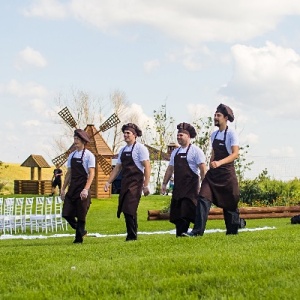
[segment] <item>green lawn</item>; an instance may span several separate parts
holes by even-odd
[[[268,226],[277,229],[248,232],[241,232],[236,236],[226,236],[224,232],[208,233],[202,237],[192,238],[177,238],[171,234],[140,234],[136,242],[124,242],[125,236],[95,237],[86,237],[83,244],[72,244],[73,236],[67,237],[40,239],[30,239],[0,240],[0,299],[300,299],[300,289],[299,285],[300,261],[298,253],[300,247],[300,225],[290,225],[290,219],[264,219],[260,220],[247,220],[247,229]],[[117,199],[115,195],[112,199],[94,200],[88,215],[87,228],[90,233],[111,234],[125,234],[125,225],[123,217],[117,219],[116,215]],[[139,232],[169,231],[175,227],[167,221],[147,221],[147,210],[152,209],[160,209],[167,205],[169,197],[157,196],[142,197],[139,209]],[[208,221],[207,229],[225,229],[223,220]]]

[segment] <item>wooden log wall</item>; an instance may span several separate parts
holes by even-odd
[[[52,185],[52,181],[50,180],[15,180],[14,183],[14,193],[17,194],[31,194],[44,195],[51,194]]]
[[[273,207],[244,207],[239,209],[240,213],[240,217],[246,219],[253,219],[272,218],[276,218],[291,217],[295,215],[300,214],[300,206],[275,206]],[[148,220],[169,220],[169,213],[164,213],[159,210],[148,210]],[[219,219],[223,219],[223,210],[219,208],[211,208],[209,214],[208,219],[210,220]]]

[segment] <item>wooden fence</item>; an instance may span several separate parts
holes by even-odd
[[[240,217],[246,219],[252,219],[273,218],[278,218],[291,217],[295,215],[300,214],[300,206],[275,206],[273,207],[243,207],[239,209],[240,213]],[[169,212],[165,213],[158,210],[148,210],[148,220],[169,220]],[[210,208],[208,219],[210,220],[219,219],[223,219],[223,210],[220,208]]]

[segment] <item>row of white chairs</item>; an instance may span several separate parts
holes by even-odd
[[[50,231],[67,230],[67,222],[62,217],[62,207],[63,203],[60,196],[50,197],[38,196],[36,197],[22,197],[0,198],[0,230],[3,234],[24,233],[30,230],[30,233],[39,232],[43,232],[47,233]]]

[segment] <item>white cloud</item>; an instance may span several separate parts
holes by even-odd
[[[52,19],[62,19],[66,17],[67,15],[67,6],[61,3],[61,1],[55,0],[34,0],[30,6],[29,8],[23,10],[23,14],[27,17],[40,17]]]
[[[248,133],[250,134],[247,134],[245,138],[246,142],[246,143],[251,145],[254,144],[258,144],[259,140],[259,139],[258,135],[257,135],[253,133]]]
[[[15,63],[15,67],[20,70],[21,70],[26,66],[28,65],[36,67],[41,68],[45,67],[47,65],[47,61],[46,60],[41,54],[41,53],[35,50],[30,47],[26,47],[26,48],[19,52],[18,56]]]
[[[209,41],[220,41],[231,42],[239,40],[244,41],[274,29],[284,16],[292,14],[296,15],[300,13],[300,4],[298,0],[267,0],[263,1],[259,0],[248,1],[232,0],[223,0],[221,6],[219,1],[215,0],[208,0],[204,1],[192,0],[187,1],[181,0],[166,0],[162,1],[156,0],[151,1],[145,0],[101,0],[73,0],[62,4],[61,2],[52,0],[41,0],[39,1],[34,1],[30,7],[23,12],[27,16],[36,16],[48,18],[64,18],[69,13],[82,22],[91,24],[96,27],[105,32],[119,30],[131,25],[149,26],[155,28],[174,39],[183,41],[189,44],[197,44]]]
[[[16,125],[15,127],[15,122],[11,121],[6,121],[2,123],[2,127],[7,128],[5,129],[11,130],[15,129]]]
[[[272,157],[296,157],[295,152],[293,148],[294,147],[287,146],[285,147],[271,149],[270,153]]]
[[[0,93],[14,95],[12,96],[21,97],[44,97],[48,95],[48,92],[46,88],[34,82],[28,82],[24,84],[21,83],[16,80],[12,79],[9,83],[5,84],[0,84]]]
[[[160,63],[158,59],[153,59],[155,60],[148,61],[144,63],[144,69],[146,73],[150,73],[159,68],[160,67]]]
[[[30,99],[30,103],[32,107],[36,112],[40,113],[44,113],[46,109],[46,106],[44,101],[40,99],[36,98],[31,100]]]
[[[129,113],[130,111],[130,116],[128,117],[132,117],[136,120],[132,120],[135,122],[142,128],[146,127],[148,124],[152,127],[154,126],[154,122],[153,118],[150,117],[145,114],[143,110],[142,106],[135,103],[132,103],[130,106]]]
[[[28,128],[32,127],[36,127],[41,125],[41,124],[39,120],[28,120],[24,122],[23,121],[23,126]]]
[[[297,112],[300,108],[300,101],[294,96],[300,93],[300,56],[293,49],[285,48],[276,45],[268,41],[265,46],[260,48],[250,47],[242,45],[236,45],[232,47],[232,52],[235,62],[235,68],[233,77],[226,87],[224,87],[220,90],[222,94],[233,97],[247,105],[255,106],[260,109],[264,110],[268,113],[276,116],[290,116],[299,117]]]
[[[204,46],[200,47],[194,47],[186,46],[182,48],[184,49],[170,51],[167,55],[168,60],[171,62],[178,62],[182,64],[187,70],[192,71],[197,71],[203,68],[203,65],[209,60],[207,59],[213,58],[213,54],[211,52],[208,47]]]
[[[187,106],[188,112],[191,117],[192,122],[193,121],[203,117],[204,118],[214,115],[213,114],[210,107],[209,109],[207,105],[197,104],[188,104]]]

